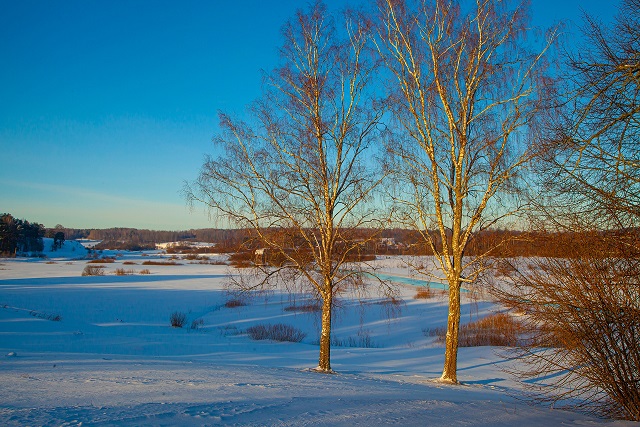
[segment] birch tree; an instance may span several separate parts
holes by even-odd
[[[441,378],[443,382],[457,383],[457,358],[461,287],[470,285],[481,271],[477,257],[465,257],[465,251],[476,232],[489,228],[510,215],[518,208],[517,200],[509,196],[514,194],[514,182],[531,156],[530,142],[534,141],[537,116],[545,104],[544,55],[554,35],[540,41],[538,52],[526,49],[527,23],[527,5],[497,0],[477,0],[473,2],[442,0],[379,0],[375,43],[391,77],[390,97],[393,115],[402,135],[388,147],[398,185],[393,198],[403,214],[398,220],[416,229],[434,254],[440,278],[449,284],[449,301],[444,368]]]
[[[265,95],[251,106],[247,123],[220,113],[220,125],[224,132],[213,140],[223,152],[219,157],[206,159],[197,182],[186,188],[190,200],[205,203],[214,215],[228,219],[237,227],[249,229],[259,245],[280,261],[275,265],[256,265],[259,281],[238,284],[244,292],[284,281],[289,284],[303,282],[322,300],[322,310],[318,372],[331,372],[330,356],[332,312],[337,290],[352,285],[363,285],[357,264],[346,267],[367,240],[372,239],[381,228],[372,200],[383,178],[371,164],[382,111],[378,109],[370,90],[376,67],[374,52],[366,47],[369,39],[367,22],[355,13],[345,15],[345,27],[337,29],[322,3],[316,2],[307,13],[300,11],[283,27],[284,43],[280,51],[283,65],[265,77]]]

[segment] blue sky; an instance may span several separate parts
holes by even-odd
[[[130,227],[172,230],[212,227],[201,205],[190,213],[180,193],[184,181],[196,179],[205,154],[214,152],[211,137],[217,133],[216,111],[242,114],[245,106],[260,95],[261,69],[269,70],[277,65],[281,26],[306,0],[271,0],[152,1],[148,0],[0,0],[0,210],[51,227],[57,224],[80,228]],[[533,25],[546,27],[559,20],[579,21],[580,8],[608,22],[615,12],[615,2],[595,0],[531,0]],[[345,0],[326,1],[329,6],[340,9],[349,2]]]

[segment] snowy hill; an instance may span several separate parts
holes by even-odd
[[[78,242],[73,240],[65,241],[60,249],[53,250],[53,238],[43,238],[44,249],[43,250],[43,255],[50,259],[70,260],[77,259],[84,259],[87,255],[87,250],[83,245]]]

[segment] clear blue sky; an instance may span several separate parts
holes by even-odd
[[[260,95],[261,69],[269,70],[278,64],[281,25],[300,7],[306,6],[307,0],[187,0],[183,1],[141,0],[0,0],[0,211],[52,227],[58,223],[68,227],[86,228],[127,227],[175,230],[212,227],[201,206],[190,212],[180,194],[184,180],[196,179],[204,154],[214,152],[211,137],[217,132],[216,111],[242,113],[246,105]],[[580,22],[580,8],[608,22],[614,13],[616,1],[586,0],[531,0],[534,26],[548,26],[559,19]],[[348,0],[327,0],[329,7],[342,8]]]

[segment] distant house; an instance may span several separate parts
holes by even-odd
[[[258,265],[262,265],[266,264],[268,252],[268,248],[258,248],[260,249],[256,249],[254,253],[255,257],[255,264]]]

